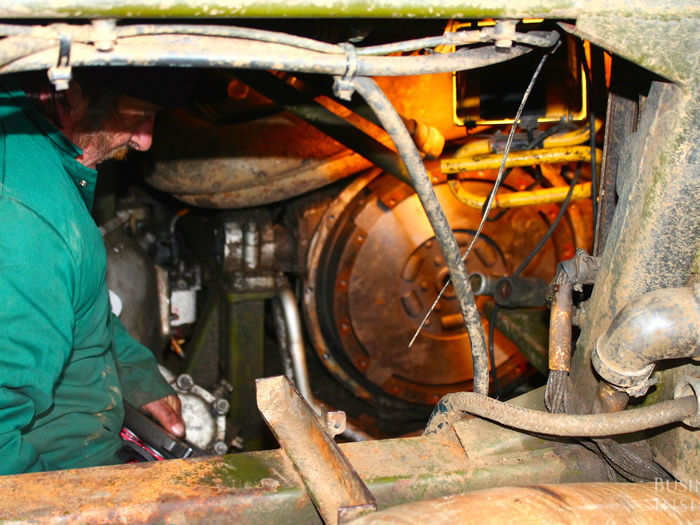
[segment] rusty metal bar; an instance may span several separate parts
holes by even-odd
[[[208,525],[239,523],[258,525],[294,523],[320,524],[321,520],[293,464],[282,450],[272,450],[192,460],[180,460],[9,476],[0,476],[0,516],[5,520],[38,523],[74,522],[87,523],[169,523],[174,521]],[[582,483],[608,480],[608,470],[603,460],[581,446],[549,442],[477,419],[457,423],[456,434],[339,444],[340,448],[376,497],[378,506],[384,508],[412,501],[435,498],[498,486],[516,485],[525,486],[540,483]],[[541,389],[512,400],[521,406],[541,409]]]
[[[283,449],[295,465],[311,498],[326,524],[333,525],[369,512],[376,510],[376,501],[347,458],[321,425],[312,409],[294,388],[289,380],[282,375],[270,378],[258,379],[256,383],[258,406],[265,420]]]
[[[629,484],[625,483],[603,483],[535,486],[529,487],[501,487],[433,500],[410,503],[385,510],[373,516],[352,521],[352,525],[362,525],[372,523],[405,523],[410,516],[410,523],[450,524],[457,523],[463,524],[542,523],[634,523],[642,525],[693,523],[697,521],[697,510],[700,506],[700,495],[696,494],[694,484],[658,481],[654,483]]]
[[[572,295],[573,286],[565,272],[559,272],[554,285],[554,295],[550,315],[549,360],[549,371],[569,372],[571,363],[571,347],[572,343],[571,326],[573,304]]]

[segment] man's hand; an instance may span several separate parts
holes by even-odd
[[[175,395],[170,395],[146,404],[141,407],[142,411],[152,416],[167,430],[179,437],[185,437],[185,425],[181,413],[181,404],[179,398]]]

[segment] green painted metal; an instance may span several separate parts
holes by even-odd
[[[222,338],[221,357],[226,380],[234,387],[229,395],[230,409],[228,415],[229,429],[240,428],[238,434],[244,439],[244,445],[247,450],[261,449],[265,425],[257,408],[255,389],[255,379],[262,377],[264,373],[264,295],[254,294],[252,300],[249,294],[239,295],[226,293],[224,309],[224,334]]]
[[[123,522],[130,523],[179,523],[316,524],[321,522],[297,472],[282,450],[271,450],[195,460],[176,460],[145,464],[42,473],[32,475],[0,477],[0,515],[4,520],[38,522],[56,520],[85,523]],[[493,455],[489,450],[472,447],[468,456],[452,433],[442,437],[420,437],[341,444],[341,449],[376,498],[380,509],[407,502],[433,498],[496,486],[567,482],[605,481],[607,471],[602,461],[592,453],[577,445],[558,445],[528,437],[524,445]]]
[[[652,1],[648,0],[590,0],[586,2],[571,0],[387,0],[278,0],[263,2],[256,0],[203,0],[164,2],[157,0],[116,0],[96,3],[92,0],[15,0],[0,10],[0,16],[25,17],[194,17],[368,17],[377,18],[400,17],[454,17],[458,18],[521,17],[574,18],[585,12],[616,16],[642,15],[651,17],[680,18],[698,16],[697,3],[691,1],[681,2],[669,0]]]
[[[496,328],[515,344],[531,365],[541,373],[546,375],[548,371],[548,326],[549,312],[545,309],[510,309],[500,308],[496,320]],[[487,318],[490,318],[494,303],[486,303],[484,308]]]

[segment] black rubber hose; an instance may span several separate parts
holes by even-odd
[[[480,314],[475,303],[465,266],[461,260],[461,251],[441,206],[437,198],[421,157],[402,120],[383,92],[371,78],[359,77],[353,80],[354,87],[372,109],[393,141],[404,162],[415,190],[430,222],[448,266],[449,272],[470,339],[474,374],[474,391],[487,396],[489,387],[489,377],[488,356]]]
[[[448,427],[453,423],[450,419],[465,414],[472,414],[518,430],[553,436],[568,437],[603,437],[631,433],[654,428],[681,421],[697,413],[697,400],[694,395],[662,402],[649,406],[610,413],[578,415],[554,414],[543,411],[527,409],[495,400],[484,395],[467,392],[459,392],[444,396],[434,410],[425,432],[431,434]]]

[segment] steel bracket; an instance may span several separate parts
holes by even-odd
[[[301,476],[307,491],[322,518],[327,525],[341,524],[365,514],[376,510],[376,502],[373,496],[350,462],[318,419],[313,410],[284,375],[256,380],[258,407],[270,429],[277,439],[282,449],[288,456]]]

